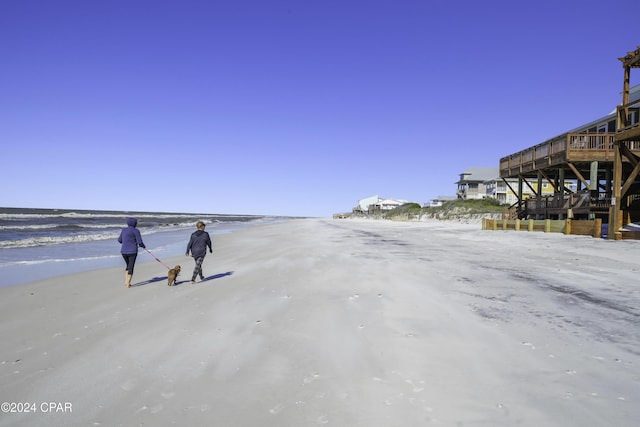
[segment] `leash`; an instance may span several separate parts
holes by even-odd
[[[169,270],[172,269],[169,267],[165,264],[158,258],[146,248],[144,248],[153,258],[164,266]]]

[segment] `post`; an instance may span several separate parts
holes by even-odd
[[[559,203],[558,207],[559,207],[563,206],[564,202],[564,198],[565,192],[564,188],[565,186],[565,170],[562,166],[558,171],[559,189]],[[558,215],[558,219],[564,219],[562,218],[566,216],[565,215],[561,213]]]
[[[589,190],[592,191],[598,191],[598,175],[597,177],[598,169],[598,161],[592,161],[590,165],[590,175]]]
[[[594,220],[594,224],[593,237],[596,238],[601,238],[602,224],[602,220],[601,218],[597,218]]]
[[[619,229],[621,227],[620,220],[621,186],[622,176],[622,162],[621,153],[619,147],[620,142],[616,141],[614,144],[614,159],[613,182],[613,194],[611,200],[611,206],[609,212],[608,239],[615,240],[620,240],[622,236]]]

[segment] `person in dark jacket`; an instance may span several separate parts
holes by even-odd
[[[187,247],[186,254],[188,257],[190,252],[195,261],[195,267],[192,276],[191,282],[195,284],[196,277],[199,275],[201,281],[205,279],[202,270],[202,263],[206,254],[207,247],[209,249],[209,253],[212,253],[212,242],[209,234],[205,230],[205,223],[199,220],[196,224],[197,229],[191,236]]]
[[[137,218],[127,218],[127,227],[122,230],[118,239],[118,242],[122,244],[121,249],[121,253],[126,264],[125,273],[125,284],[127,287],[131,287],[131,282],[138,251],[138,247],[147,248],[143,242],[140,231],[137,228]]]

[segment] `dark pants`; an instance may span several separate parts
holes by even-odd
[[[123,258],[124,259],[126,264],[126,268],[125,269],[127,270],[128,274],[132,275],[133,274],[135,262],[137,257],[137,253],[133,253],[135,254],[122,254]]]
[[[202,265],[204,258],[204,256],[203,256],[201,257],[194,258],[195,262],[195,266],[192,277],[192,281],[195,281],[196,277],[198,274],[203,281],[204,277],[202,271]]]

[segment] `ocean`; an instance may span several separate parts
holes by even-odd
[[[160,259],[184,254],[191,233],[196,230],[195,223],[200,220],[206,223],[206,230],[211,235],[215,245],[215,236],[259,224],[281,221],[282,217],[211,214],[113,211],[49,209],[0,208],[0,287],[17,285],[56,276],[97,269],[124,265],[117,240],[121,230],[126,226],[126,218],[136,217],[146,248]],[[138,262],[153,260],[152,256],[140,249]]]

